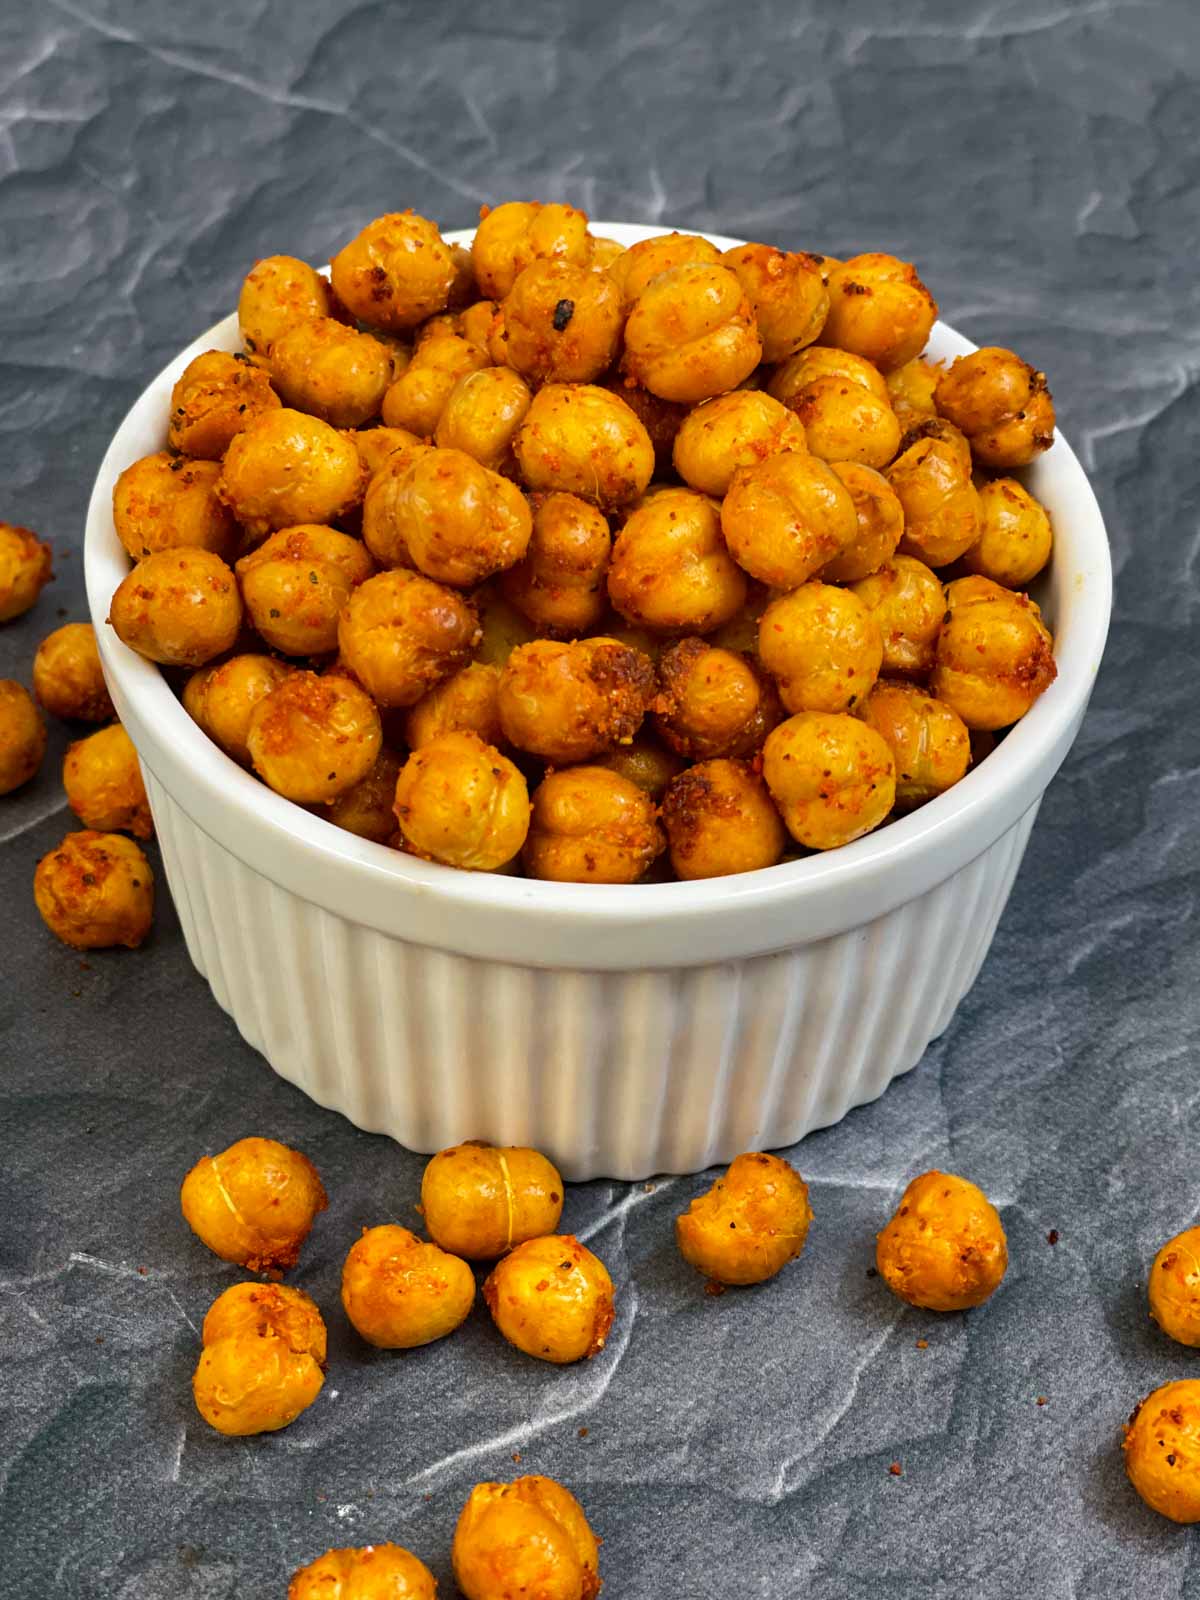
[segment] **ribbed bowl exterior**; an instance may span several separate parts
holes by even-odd
[[[147,783],[166,872],[192,959],[244,1036],[284,1078],[365,1129],[389,1134],[408,1148],[427,1153],[469,1138],[542,1148],[570,1181],[698,1171],[743,1151],[788,1145],[880,1095],[892,1079],[914,1066],[976,978],[1011,889],[1037,810],[1036,804],[983,853],[926,894],[839,936],[746,960],[630,972],[547,969],[470,958],[394,938],[337,916],[273,883],[206,834],[147,771]]]

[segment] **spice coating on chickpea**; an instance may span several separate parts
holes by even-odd
[[[492,208],[482,208],[471,251],[474,272],[481,294],[499,302],[509,293],[521,272],[535,260],[560,260],[586,265],[591,249],[586,214],[566,204],[530,202],[508,202]]]
[[[243,341],[250,354],[269,356],[275,340],[297,324],[333,315],[335,303],[327,280],[306,262],[288,255],[275,255],[258,261],[244,279],[238,301],[238,322]]]
[[[882,635],[870,610],[853,591],[813,580],[779,598],[766,608],[759,625],[759,658],[766,670],[774,676],[782,704],[789,711],[843,712],[852,709],[867,695],[879,674],[883,653]]]
[[[863,356],[885,372],[901,366],[921,355],[937,316],[937,304],[912,265],[884,253],[866,253],[846,260],[831,273],[828,283],[830,307],[823,334],[827,342]]]
[[[561,1177],[551,1162],[536,1150],[523,1147],[498,1147],[472,1140],[436,1153],[425,1167],[421,1187],[421,1208],[430,1237],[443,1249],[472,1262],[494,1260],[528,1239],[555,1233],[561,1216],[564,1190]]]
[[[970,734],[955,710],[913,684],[883,680],[876,684],[859,708],[857,713],[886,740],[896,763],[896,788],[895,809],[900,812],[912,810],[953,786],[965,775],[971,763]]]
[[[217,493],[250,535],[260,539],[274,530],[305,524],[329,525],[360,504],[367,476],[356,445],[326,422],[294,409],[286,408],[264,415],[234,439],[224,459]]]
[[[277,336],[270,351],[269,370],[275,387],[285,405],[317,416],[338,428],[356,428],[378,416],[384,395],[393,379],[392,353],[384,343],[331,317],[321,317],[294,324]]]
[[[435,432],[457,385],[462,378],[485,369],[488,361],[487,353],[472,342],[456,335],[441,335],[424,340],[418,347],[411,362],[387,389],[382,402],[382,417],[386,425],[405,429],[422,438],[431,437]]]
[[[42,707],[53,715],[70,720],[104,723],[115,715],[103,674],[93,626],[89,623],[67,623],[47,635],[38,646],[32,669],[34,694]]]
[[[897,553],[874,573],[852,585],[852,590],[874,615],[883,642],[882,673],[893,676],[927,678],[933,668],[937,644],[945,613],[945,590],[939,578],[929,567],[915,558]]]
[[[414,434],[405,429],[381,425],[350,433],[349,437],[357,449],[368,479],[368,490],[373,477],[393,455],[401,451],[410,451],[415,447],[423,447],[423,442]]]
[[[751,305],[737,277],[723,266],[690,263],[669,269],[652,279],[635,303],[625,326],[623,367],[629,376],[661,398],[690,405],[736,387],[757,365],[763,352]]]
[[[887,382],[882,373],[869,361],[848,351],[824,345],[811,345],[780,364],[772,374],[768,387],[769,394],[790,408],[801,393],[817,380],[828,378],[845,380],[865,388],[879,400],[887,403],[889,396]]]
[[[487,744],[498,745],[504,741],[498,707],[499,667],[475,660],[471,662],[423,696],[407,713],[404,723],[405,742],[414,752],[446,733],[463,732],[475,734]]]
[[[946,617],[939,635],[930,691],[953,708],[970,729],[994,730],[1009,726],[1022,718],[1057,675],[1051,636],[1034,601],[981,577],[971,576],[953,581],[946,589]]]
[[[394,507],[395,530],[414,566],[428,577],[451,586],[469,587],[519,561],[528,547],[533,521],[528,503],[515,484],[458,450],[434,448],[415,455],[397,486]]]
[[[594,1600],[601,1590],[598,1543],[576,1498],[558,1483],[546,1477],[526,1476],[507,1484],[485,1483],[475,1486],[457,1522],[452,1548],[452,1561],[456,1585],[467,1600]]]
[[[375,573],[375,564],[362,542],[334,529],[316,523],[279,530],[237,563],[236,569],[244,605],[256,630],[269,645],[286,655],[305,656],[330,652],[337,647],[338,618],[354,588]]]
[[[250,766],[248,743],[250,719],[257,705],[294,669],[287,664],[265,655],[249,653],[235,656],[220,663],[201,668],[187,680],[182,697],[184,708],[203,730],[225,753],[244,766]]]
[[[0,678],[0,795],[11,793],[34,777],[40,768],[46,748],[47,734],[45,723],[28,691],[15,680]]]
[[[781,450],[808,451],[804,429],[794,412],[762,391],[737,390],[702,403],[687,414],[675,437],[673,451],[674,468],[690,487],[720,500],[726,494],[737,469],[748,469]]]
[[[143,851],[125,836],[87,830],[71,833],[39,862],[34,879],[35,903],[45,923],[62,943],[79,950],[124,946],[136,949],[150,931],[153,914],[153,873]]]
[[[912,1305],[939,1312],[961,1311],[980,1305],[992,1295],[1004,1277],[1008,1262],[1006,1238],[998,1213],[981,1190],[969,1180],[934,1169],[915,1178],[908,1184],[896,1212],[877,1238],[876,1267],[892,1292]]]
[[[575,638],[597,624],[604,613],[606,598],[605,581],[612,549],[608,522],[596,507],[572,494],[553,493],[533,496],[531,503],[533,517],[530,541],[524,559],[500,576],[500,592],[546,636]]]
[[[52,575],[52,557],[50,545],[40,540],[31,530],[0,521],[0,623],[9,621],[29,610]]]
[[[686,1261],[715,1282],[737,1287],[767,1281],[803,1251],[812,1217],[807,1186],[794,1168],[777,1156],[759,1152],[739,1155],[708,1191],[692,1200],[688,1211],[676,1218],[676,1239]]]
[[[383,1225],[364,1230],[346,1257],[342,1272],[341,1299],[347,1316],[361,1337],[378,1348],[406,1349],[428,1344],[453,1332],[468,1316],[475,1299],[475,1279],[466,1262],[397,1225]]]
[[[766,786],[747,761],[716,759],[700,762],[678,775],[668,786],[662,804],[662,819],[667,835],[672,865],[678,878],[687,881],[757,870],[778,864],[787,845],[787,833]]]
[[[750,658],[692,637],[680,641],[663,652],[659,664],[661,691],[655,705],[655,724],[663,740],[679,754],[695,761],[723,757],[750,757],[760,748],[769,730],[781,720],[783,714],[775,687]]]
[[[202,1326],[203,1349],[193,1379],[194,1402],[205,1421],[223,1435],[242,1437],[285,1428],[315,1400],[323,1384],[327,1340],[324,1322],[315,1304],[301,1291],[281,1286],[241,1283],[228,1288],[211,1306]]]
[[[763,347],[762,361],[777,364],[820,337],[829,311],[829,296],[817,259],[802,252],[785,252],[763,244],[747,244],[724,251],[721,262],[736,275],[751,303]]]
[[[71,744],[64,760],[62,778],[69,806],[86,828],[102,832],[126,831],[146,840],[155,832],[136,751],[126,731],[120,724],[115,723]]]
[[[523,269],[501,306],[505,363],[537,386],[544,383],[589,383],[609,367],[617,354],[623,322],[620,291],[610,275],[602,270],[561,260],[538,260]]]
[[[317,1215],[327,1207],[327,1196],[315,1167],[304,1154],[272,1139],[247,1136],[220,1153],[202,1157],[184,1178],[180,1193],[181,1212],[192,1231],[217,1256],[253,1271],[278,1274],[294,1267]]]
[[[886,466],[894,457],[901,441],[900,425],[890,405],[863,386],[845,378],[821,377],[808,384],[788,403],[803,427],[809,452],[820,459],[832,462],[852,461],[878,468]]]
[[[554,1364],[567,1364],[596,1355],[604,1346],[614,1318],[613,1284],[604,1264],[572,1235],[549,1235],[528,1240],[500,1259],[483,1286],[483,1294],[496,1326],[509,1343],[529,1355]]]
[[[817,575],[824,583],[855,583],[877,571],[893,556],[903,534],[904,512],[899,499],[882,473],[860,463],[834,462],[831,467],[852,496],[859,528],[854,539],[839,555],[822,567]]]
[[[606,510],[636,501],[649,484],[655,463],[655,452],[648,431],[627,403],[611,390],[597,386],[548,384],[535,395],[525,419],[515,438],[515,453],[528,489],[574,493]]]
[[[415,439],[411,444],[403,445],[388,453],[368,481],[362,506],[361,529],[363,541],[379,565],[386,568],[411,567],[413,563],[403,535],[404,506],[409,469],[415,460],[433,447]]]
[[[181,547],[195,547],[209,550],[229,561],[241,543],[242,533],[229,509],[219,499],[217,490],[222,468],[218,461],[190,460],[163,450],[134,462],[119,475],[113,490],[113,522],[120,541],[134,562],[157,551]]]
[[[895,793],[895,766],[891,751],[882,737],[855,717],[842,713],[802,712],[782,723],[768,736],[763,753],[763,777],[793,839],[809,849],[827,850],[849,843],[880,825],[891,810]]]
[[[463,596],[414,572],[398,569],[376,575],[354,590],[338,621],[338,644],[346,664],[380,707],[403,707],[415,704],[422,696],[465,664],[482,636],[475,610]]]
[[[906,429],[925,420],[936,416],[935,391],[945,369],[937,362],[922,358],[916,358],[888,372],[886,378],[888,396],[902,427]]]
[[[965,433],[976,461],[989,468],[1008,469],[1027,464],[1054,442],[1055,412],[1045,376],[1005,347],[987,347],[956,359],[936,384],[935,399],[938,412]]]
[[[203,549],[182,548],[157,552],[143,559],[122,581],[112,596],[108,621],[122,642],[143,656],[165,665],[197,667],[234,646],[242,623],[243,607],[233,571],[216,554]]]
[[[1126,1472],[1133,1487],[1148,1507],[1176,1523],[1189,1524],[1200,1521],[1200,1379],[1183,1379],[1160,1386],[1138,1404],[1124,1430],[1123,1450]]]
[[[247,747],[255,772],[276,792],[300,804],[329,802],[361,781],[372,768],[381,748],[382,732],[378,708],[360,686],[344,677],[297,670],[287,676],[253,708],[248,728]]]
[[[1163,1332],[1182,1345],[1200,1348],[1200,1227],[1191,1227],[1176,1235],[1161,1247],[1154,1260],[1148,1283],[1148,1295],[1150,1314]]]
[[[401,834],[410,852],[442,864],[470,871],[494,871],[518,856],[529,829],[530,807],[525,778],[510,760],[473,733],[447,731],[409,755],[397,781],[394,808]]]
[[[716,502],[689,489],[667,487],[650,493],[630,514],[614,541],[607,579],[608,594],[615,610],[628,621],[660,632],[706,633],[733,618],[747,599],[747,579],[729,553],[722,533],[721,512]]]
[[[721,265],[721,253],[707,240],[699,236],[674,232],[638,241],[627,249],[608,270],[620,288],[625,308],[629,310],[651,282],[663,272],[690,263],[712,266]]]
[[[331,282],[335,294],[353,316],[374,327],[400,333],[446,308],[458,274],[457,263],[434,223],[410,210],[377,217],[335,255],[331,263]]]
[[[980,537],[962,556],[962,565],[968,572],[988,578],[1010,589],[1023,590],[1044,568],[1050,557],[1053,540],[1050,520],[1043,506],[1014,478],[999,478],[984,484],[978,490],[980,514]]]
[[[358,837],[382,844],[388,843],[395,832],[393,805],[396,784],[402,763],[400,757],[393,751],[383,748],[364,778],[323,807],[317,813],[335,826]]]
[[[807,455],[787,451],[770,457],[754,468],[736,472],[720,509],[721,527],[729,550],[736,562],[755,578],[776,588],[796,588],[853,542],[858,530],[857,514],[850,492],[827,464]]]
[[[516,434],[527,413],[532,400],[531,390],[519,374],[506,368],[495,367],[467,373],[455,382],[436,425],[435,441],[438,446],[464,452],[489,470],[515,476],[517,470],[513,446]]]
[[[566,643],[538,639],[513,651],[503,669],[499,693],[500,720],[508,741],[520,749],[559,765],[582,762],[634,737],[654,695],[654,668],[644,653],[602,636]]]
[[[437,1584],[428,1568],[407,1549],[392,1543],[377,1543],[368,1546],[332,1549],[294,1574],[289,1585],[287,1600],[436,1600]]]
[[[904,510],[904,531],[899,550],[937,568],[955,561],[978,539],[981,529],[980,500],[971,478],[971,457],[965,439],[947,423],[937,420],[919,425],[915,435],[906,436],[903,451],[887,470],[887,480],[899,499]]]
[[[595,765],[581,765],[549,773],[535,791],[529,833],[522,855],[526,872],[532,878],[562,882],[636,883],[665,848],[665,837],[657,822],[654,802],[642,788],[609,768]]]
[[[194,358],[176,382],[171,394],[168,439],[170,449],[194,458],[218,460],[224,456],[233,438],[262,416],[279,408],[281,403],[266,373],[244,356],[213,350]]]

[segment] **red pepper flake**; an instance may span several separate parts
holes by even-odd
[[[1047,1397],[1043,1395],[1036,1396],[1036,1403],[1038,1407],[1044,1407],[1048,1402]]]
[[[928,1348],[928,1340],[924,1339],[918,1339],[915,1346],[919,1349],[924,1350]]]
[[[1047,1242],[1050,1246],[1055,1246],[1059,1241],[1060,1236],[1058,1230],[1053,1228],[1047,1232],[1046,1238]]]
[[[511,1459],[516,1464],[520,1464],[522,1457],[520,1452],[513,1452]]]
[[[581,1438],[587,1438],[589,1434],[589,1427],[583,1426],[578,1429],[578,1436]]]
[[[146,1276],[148,1269],[144,1266],[138,1266],[137,1271],[138,1275],[142,1276]]]
[[[892,1462],[888,1468],[890,1475],[897,1477],[902,1476],[902,1468],[900,1462]]]
[[[879,1276],[877,1267],[868,1267],[866,1270],[866,1277],[869,1279],[873,1279]]]
[[[709,1280],[705,1285],[704,1291],[706,1295],[713,1298],[717,1298],[723,1296],[726,1291],[726,1286],[714,1280]]]

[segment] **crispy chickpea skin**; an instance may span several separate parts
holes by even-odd
[[[536,260],[522,270],[502,304],[503,340],[506,364],[534,383],[589,383],[612,364],[619,346],[623,320],[620,291],[610,275],[601,269],[560,260]]]
[[[31,530],[0,521],[0,623],[9,621],[29,610],[36,601],[42,589],[52,578],[52,558],[50,545],[38,539]]]
[[[808,450],[820,459],[832,462],[852,461],[879,468],[888,464],[895,455],[901,440],[901,429],[889,402],[880,399],[864,386],[845,378],[823,377],[814,380],[797,394],[789,404],[804,428]]]
[[[1160,1386],[1138,1404],[1124,1430],[1123,1452],[1126,1472],[1133,1487],[1148,1507],[1176,1523],[1189,1524],[1200,1521],[1200,1379],[1183,1379]]]
[[[966,434],[975,460],[984,466],[1004,470],[1027,464],[1054,442],[1055,412],[1044,374],[1020,359],[1013,351],[999,347],[987,347],[956,359],[939,380],[935,393],[936,410]]]
[[[149,659],[164,665],[198,667],[235,645],[244,611],[233,571],[216,554],[196,547],[159,551],[143,559],[122,581],[112,596],[108,621],[124,644]]]
[[[745,576],[729,553],[722,534],[720,509],[716,502],[692,490],[667,487],[649,494],[630,514],[614,541],[607,581],[608,595],[616,611],[629,622],[660,632],[688,632],[702,634],[722,625],[740,610],[748,596]]]
[[[863,356],[885,372],[897,368],[921,355],[937,315],[937,304],[912,265],[884,253],[866,253],[844,261],[831,273],[828,284],[830,307],[823,334],[827,342]]]
[[[483,1294],[496,1326],[507,1341],[527,1354],[554,1364],[567,1364],[596,1355],[603,1348],[614,1318],[613,1284],[604,1264],[572,1235],[548,1235],[528,1240],[500,1259],[483,1286]]]
[[[795,414],[763,391],[737,390],[700,404],[686,416],[674,439],[673,458],[675,469],[691,488],[720,499],[726,494],[736,470],[751,468],[770,456],[784,450],[807,452],[805,430]]]
[[[320,317],[298,323],[276,336],[268,359],[272,380],[285,405],[317,416],[339,428],[356,428],[376,417],[393,377],[392,353],[385,344],[332,318]]]
[[[264,416],[234,439],[224,459],[218,490],[220,497],[251,536],[259,539],[277,529],[305,524],[331,524],[360,503],[367,476],[355,443],[322,420],[287,407]]]
[[[379,711],[366,692],[348,678],[332,674],[320,677],[310,671],[294,670],[255,706],[248,726],[247,747],[255,771],[273,790],[302,805],[329,802],[361,782],[375,763],[383,741]]]
[[[840,554],[822,568],[818,575],[823,582],[854,583],[879,570],[894,554],[903,534],[904,514],[899,498],[881,473],[864,464],[852,462],[832,462],[832,469],[850,493],[855,507],[858,527],[856,536]]]
[[[394,1543],[377,1543],[369,1546],[332,1549],[294,1574],[289,1585],[287,1600],[436,1600],[437,1584],[428,1568],[408,1550]]]
[[[911,1180],[895,1213],[877,1239],[876,1262],[879,1273],[896,1296],[920,1308],[941,1312],[961,1311],[983,1304],[999,1286],[1008,1264],[1006,1237],[998,1213],[979,1187],[962,1177],[933,1170]]]
[[[395,789],[401,766],[401,759],[395,752],[384,748],[364,778],[318,811],[324,819],[345,831],[380,844],[388,843],[395,832],[393,805]]]
[[[203,1156],[183,1179],[179,1199],[184,1220],[201,1241],[220,1258],[254,1271],[277,1274],[294,1268],[317,1215],[327,1207],[327,1196],[315,1167],[304,1154],[270,1138],[248,1137],[237,1141],[219,1154]]]
[[[416,855],[463,870],[493,871],[517,857],[529,829],[530,807],[526,781],[517,767],[494,747],[470,732],[443,732],[409,756],[396,784],[394,810],[406,848]]]
[[[648,431],[627,403],[609,389],[591,385],[547,385],[536,394],[515,441],[516,458],[527,487],[534,491],[565,491],[596,503],[603,511],[634,502],[648,486],[655,465],[655,452]]]
[[[316,1304],[303,1292],[282,1285],[237,1283],[218,1297],[205,1317],[202,1332],[203,1349],[192,1382],[196,1406],[205,1421],[223,1435],[241,1437],[277,1430],[290,1424],[315,1400],[323,1384],[327,1341],[325,1325]]]
[[[652,280],[665,271],[690,263],[712,266],[721,265],[721,253],[707,240],[699,236],[673,232],[637,242],[624,251],[608,270],[620,288],[625,308],[630,309]]]
[[[62,778],[69,806],[86,828],[102,832],[128,831],[145,840],[153,835],[153,824],[137,754],[129,735],[120,724],[115,723],[71,744],[64,759]]]
[[[378,1348],[405,1349],[424,1345],[451,1334],[467,1317],[475,1300],[475,1278],[466,1262],[398,1225],[383,1225],[363,1230],[346,1257],[342,1272],[341,1299],[347,1316],[361,1337]]]
[[[884,680],[876,684],[857,713],[884,738],[892,752],[896,766],[896,811],[910,811],[949,789],[963,777],[971,763],[970,733],[956,712],[915,685]]]
[[[423,443],[416,435],[405,429],[382,425],[349,433],[350,440],[356,446],[369,481],[392,456],[401,451],[408,452],[415,447],[424,448]]]
[[[89,722],[105,722],[115,715],[104,678],[93,626],[89,623],[68,623],[54,630],[42,640],[35,655],[32,671],[34,693],[39,703],[52,714],[65,719]]]
[[[581,765],[549,773],[535,791],[530,828],[523,854],[524,869],[531,878],[561,882],[636,883],[665,848],[665,837],[657,822],[654,802],[640,786],[604,766]]]
[[[809,254],[785,252],[763,244],[747,244],[726,250],[721,258],[723,264],[736,275],[750,301],[763,346],[762,361],[776,364],[813,342],[822,334],[831,301],[817,260]]]
[[[749,301],[737,277],[725,267],[691,263],[669,269],[651,280],[634,305],[625,327],[624,371],[638,383],[664,399],[691,405],[736,387],[756,368],[763,350]]]
[[[896,554],[871,575],[852,585],[853,591],[875,616],[883,646],[882,673],[892,676],[926,678],[932,670],[945,610],[945,590],[939,578],[928,566],[913,557]]]
[[[37,864],[34,884],[35,902],[44,922],[62,943],[79,950],[124,946],[133,949],[141,944],[150,930],[153,914],[153,873],[142,849],[125,836],[86,830],[69,834]]]
[[[491,471],[515,475],[516,465],[513,446],[517,431],[524,420],[532,400],[530,389],[518,373],[501,366],[467,373],[455,382],[436,424],[435,443],[441,447],[462,451]]]
[[[456,335],[443,334],[427,339],[419,345],[411,362],[386,391],[382,403],[382,417],[386,425],[403,428],[422,438],[433,437],[455,388],[462,378],[487,368],[488,354],[472,342]]]
[[[747,761],[716,759],[700,762],[678,775],[668,786],[662,803],[662,820],[667,833],[671,862],[677,876],[684,881],[728,875],[770,867],[782,859],[788,836],[765,784]]]
[[[759,660],[776,681],[783,706],[790,711],[844,712],[859,704],[873,686],[882,665],[883,646],[879,627],[870,610],[853,591],[812,580],[771,603],[764,612],[759,625]]]
[[[552,493],[532,498],[533,521],[530,542],[524,559],[500,576],[500,591],[544,636],[574,638],[597,624],[606,610],[606,578],[610,559],[611,537],[607,520],[597,508],[572,494]]]
[[[676,753],[693,760],[753,756],[783,714],[774,686],[749,657],[690,636],[665,650],[659,660],[660,694],[655,704],[655,723],[660,736]]]
[[[528,503],[517,486],[459,450],[435,448],[415,454],[396,489],[394,504],[395,532],[416,568],[433,580],[456,587],[469,587],[517,562],[525,553],[531,536],[532,518]]]
[[[978,491],[981,529],[979,538],[962,556],[962,565],[968,572],[988,578],[1010,589],[1023,590],[1044,568],[1050,557],[1053,540],[1050,520],[1043,506],[1014,478],[998,478],[982,485]]]
[[[409,469],[417,458],[433,448],[422,441],[415,440],[410,444],[400,446],[388,454],[371,476],[367,485],[362,508],[361,530],[364,543],[380,566],[391,568],[413,566],[402,531]]]
[[[0,678],[0,795],[10,793],[30,780],[39,770],[44,756],[47,740],[46,726],[33,700],[23,686],[14,680]]]
[[[281,404],[266,372],[245,357],[215,350],[196,357],[183,372],[172,389],[167,439],[170,448],[192,458],[221,460],[234,437],[266,413],[278,410]]]
[[[258,703],[275,689],[294,668],[267,655],[246,653],[200,669],[187,680],[182,697],[184,708],[205,733],[229,756],[244,766],[250,766],[248,743],[250,719]]]
[[[328,281],[308,263],[289,255],[276,255],[259,260],[244,279],[238,301],[238,320],[243,342],[250,354],[269,356],[275,340],[297,324],[333,315],[335,304]]]
[[[1156,1256],[1149,1276],[1148,1293],[1150,1314],[1163,1332],[1181,1344],[1200,1348],[1200,1227],[1191,1227],[1176,1235],[1161,1247]]]
[[[981,530],[980,500],[971,478],[970,452],[963,437],[947,423],[936,421],[923,424],[918,437],[907,436],[904,449],[887,470],[887,480],[902,504],[904,515],[904,532],[899,548],[904,554],[916,557],[932,567],[942,567],[956,560],[979,538]]]
[[[121,473],[113,489],[113,523],[121,543],[134,561],[161,550],[190,546],[209,550],[229,561],[237,551],[242,535],[234,517],[218,497],[217,490],[222,468],[218,461],[188,460],[163,450],[134,462]]]
[[[378,574],[354,590],[339,620],[338,642],[345,663],[381,708],[408,707],[466,663],[482,635],[475,611],[465,597],[414,572],[398,569]]]
[[[475,734],[487,744],[498,745],[504,740],[498,710],[499,667],[477,661],[468,664],[424,695],[407,713],[404,722],[405,741],[411,751],[418,750],[446,733],[463,732]]]
[[[792,1166],[777,1156],[759,1152],[739,1155],[708,1191],[692,1200],[688,1210],[676,1219],[676,1237],[680,1251],[689,1264],[715,1282],[736,1287],[765,1282],[802,1253],[812,1219],[807,1186]]]
[[[408,209],[374,219],[331,260],[332,289],[351,314],[368,324],[392,332],[403,332],[446,308],[458,274],[455,258],[434,224]]]
[[[952,707],[970,729],[997,730],[1020,720],[1057,675],[1052,638],[1042,621],[1039,609],[1027,596],[1011,592],[983,577],[970,576],[953,581],[946,589],[946,617],[939,635],[930,691]]]
[[[286,655],[305,656],[333,651],[337,645],[338,618],[353,589],[373,574],[376,567],[363,542],[323,525],[303,525],[278,531],[236,564],[244,605],[256,630],[269,645]]]
[[[533,202],[508,202],[492,208],[482,208],[471,251],[473,268],[481,294],[499,302],[510,292],[519,274],[535,260],[560,260],[583,265],[588,262],[591,249],[586,214],[568,205]]]
[[[430,1237],[443,1249],[470,1261],[492,1261],[529,1239],[556,1232],[563,1207],[563,1181],[554,1165],[536,1150],[523,1147],[498,1147],[472,1140],[436,1153],[426,1166],[421,1183],[421,1208]]]
[[[772,374],[767,392],[790,409],[798,396],[814,382],[827,378],[841,379],[865,388],[881,401],[888,401],[889,393],[887,383],[882,373],[867,360],[850,352],[825,345],[813,345],[802,350],[778,366]]]
[[[852,543],[858,533],[858,518],[850,491],[827,464],[808,455],[787,451],[770,457],[754,468],[737,471],[722,504],[720,520],[726,543],[736,562],[756,579],[775,587],[790,589],[800,585]]]
[[[603,635],[569,643],[536,640],[513,651],[503,669],[499,693],[500,720],[509,743],[558,766],[581,762],[634,738],[654,695],[654,666],[643,653]]]
[[[891,811],[895,792],[895,764],[889,747],[882,737],[855,717],[842,713],[802,712],[782,723],[768,736],[763,753],[763,778],[792,838],[809,849],[826,850],[845,845],[876,828]]]
[[[458,1520],[452,1545],[452,1564],[456,1583],[466,1600],[594,1600],[601,1590],[598,1543],[577,1500],[557,1482],[546,1477],[526,1476],[507,1484],[483,1483],[474,1487]]]
[[[489,340],[497,314],[498,307],[495,301],[488,299],[481,299],[476,301],[458,315],[458,333],[485,351],[488,349]]]
[[[937,415],[934,393],[944,370],[939,363],[923,358],[916,358],[886,373],[886,381],[889,398],[902,427],[906,429]]]

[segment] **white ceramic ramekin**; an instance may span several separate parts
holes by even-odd
[[[844,849],[730,879],[624,887],[560,885],[448,870],[355,838],[277,796],[223,755],[192,723],[156,666],[124,647],[105,624],[111,595],[128,566],[111,521],[111,487],[126,464],[163,446],[170,387],[185,365],[204,349],[239,347],[235,316],[192,343],[144,391],[117,432],[99,470],[89,509],[85,557],[89,602],[111,691],[143,763],[166,871],[192,959],[247,1040],[316,1101],[424,1153],[470,1137],[542,1147],[572,1180],[698,1170],[747,1149],[787,1145],[880,1094],[945,1027],[980,968],[1011,887],[1041,797],[1076,735],[1102,655],[1111,604],[1111,565],[1101,514],[1080,465],[1062,438],[1023,475],[1053,517],[1057,549],[1037,592],[1055,631],[1058,679],[997,751],[942,798]],[[930,343],[935,357],[954,356],[974,347],[940,323]],[[664,229],[602,223],[594,230],[630,244]]]

